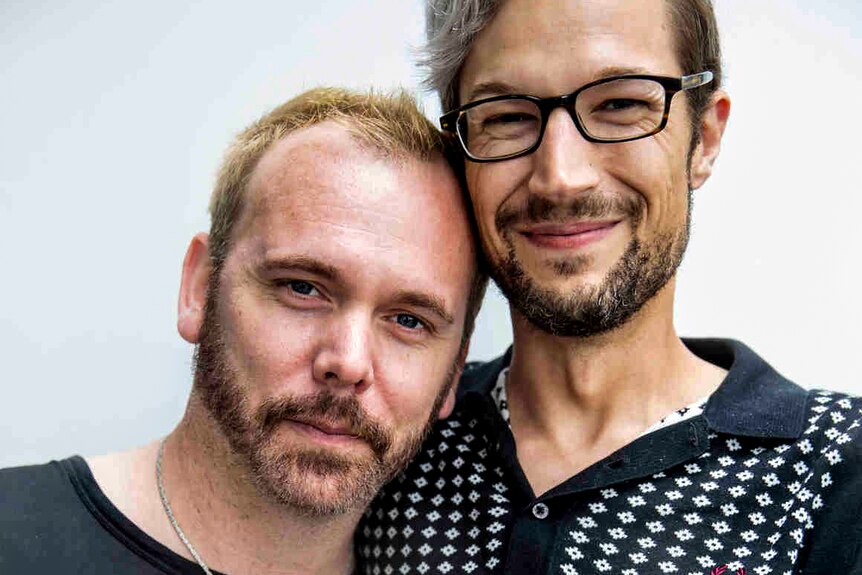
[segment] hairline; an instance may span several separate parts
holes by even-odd
[[[261,162],[280,144],[291,137],[316,127],[332,124],[336,125],[346,133],[357,150],[376,160],[382,161],[392,167],[402,167],[413,161],[425,164],[439,163],[442,168],[447,169],[456,177],[454,167],[447,162],[443,150],[426,150],[418,154],[401,146],[385,148],[357,128],[362,125],[350,116],[334,118],[325,118],[292,130],[273,140],[263,149],[251,168],[238,196],[235,217],[226,241],[225,250],[221,261],[213,260],[213,271],[217,273],[224,264],[233,248],[237,237],[250,223],[245,221],[248,211],[248,206],[260,193],[259,175]]]

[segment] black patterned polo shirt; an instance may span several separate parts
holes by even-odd
[[[438,423],[410,467],[381,491],[367,512],[355,536],[361,572],[371,575],[448,574],[661,575],[665,574],[706,575],[711,573],[784,574],[862,574],[862,441],[860,437],[861,399],[828,391],[808,391],[782,377],[745,345],[732,340],[685,340],[692,352],[729,372],[701,411],[655,429],[536,498],[519,464],[512,435],[492,391],[511,354],[464,371],[453,416]]]

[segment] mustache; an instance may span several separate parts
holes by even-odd
[[[643,203],[637,197],[590,193],[586,194],[577,194],[564,202],[554,201],[544,196],[529,195],[524,203],[517,205],[503,205],[495,216],[496,229],[503,230],[515,224],[536,223],[564,223],[573,219],[602,218],[610,216],[626,216],[638,222],[643,212]]]
[[[385,455],[390,449],[392,441],[385,428],[367,415],[356,398],[352,396],[337,396],[325,390],[314,395],[299,397],[268,398],[258,409],[257,418],[263,435],[269,435],[279,423],[288,420],[337,422],[348,426],[350,433],[368,443],[378,460],[382,462]]]

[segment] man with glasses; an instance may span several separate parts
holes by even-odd
[[[444,111],[440,125],[458,138],[465,157],[465,175],[490,273],[510,302],[515,344],[502,357],[464,373],[454,414],[439,425],[408,470],[383,490],[361,525],[359,546],[368,573],[660,574],[665,573],[862,573],[862,475],[860,471],[860,400],[824,391],[810,392],[783,378],[744,344],[727,339],[681,340],[673,325],[675,277],[689,237],[691,194],[710,177],[731,105],[723,89],[716,17],[708,0],[429,0],[428,82],[439,91]]]

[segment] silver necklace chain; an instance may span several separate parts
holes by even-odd
[[[160,442],[157,456],[156,465],[156,475],[158,488],[161,501],[165,512],[174,530],[179,538],[204,572],[207,575],[213,575],[211,571],[193,546],[180,527],[174,515],[171,507],[167,498],[163,480],[162,463],[164,450],[167,437]],[[349,574],[354,572],[351,564],[347,573]]]
[[[162,471],[162,462],[166,439],[163,439],[159,446],[156,464],[156,476],[160,498],[165,512],[174,530],[179,538],[204,572],[208,575],[212,575],[211,571],[186,536],[180,527],[173,513],[167,498],[164,486]]]

